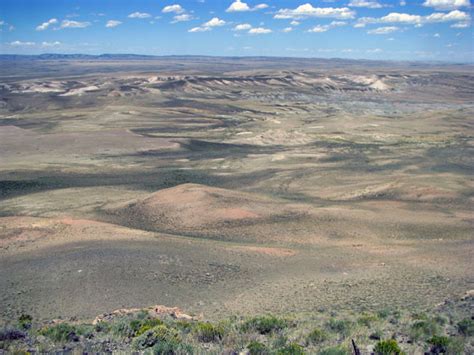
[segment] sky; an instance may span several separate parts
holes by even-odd
[[[160,55],[264,56],[307,57],[468,62],[474,62],[472,16],[473,5],[467,0],[251,0],[0,0],[0,54],[82,53],[86,54],[125,53]]]

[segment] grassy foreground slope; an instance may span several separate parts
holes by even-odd
[[[48,352],[100,353],[109,352],[141,352],[159,354],[199,354],[203,353],[220,354],[349,354],[353,352],[353,342],[362,353],[388,354],[471,354],[474,350],[474,321],[471,314],[474,298],[474,292],[470,292],[455,301],[446,301],[430,311],[413,313],[391,309],[382,309],[377,312],[348,313],[344,314],[322,309],[318,313],[281,316],[267,314],[250,317],[234,317],[212,322],[204,320],[202,315],[194,316],[183,313],[180,309],[157,306],[144,309],[122,309],[96,317],[92,322],[85,322],[57,320],[38,323],[28,315],[22,315],[17,321],[4,326],[0,331],[0,352],[23,353]]]

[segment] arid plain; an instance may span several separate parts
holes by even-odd
[[[298,59],[169,57],[158,59],[1,60],[0,81],[0,317],[5,322],[26,312],[37,319],[66,318],[88,319],[118,308],[146,307],[157,304],[177,307],[213,320],[231,314],[338,312],[374,310],[386,308],[427,309],[474,288],[473,256],[474,78],[473,66]]]

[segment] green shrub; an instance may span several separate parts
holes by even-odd
[[[159,320],[161,319],[145,319],[141,320],[139,324],[138,323],[138,328],[135,333],[135,336],[138,336],[155,327],[159,325],[163,325],[163,321]]]
[[[192,322],[184,320],[177,320],[174,325],[175,325],[176,328],[185,333],[189,333],[192,329],[194,324]]]
[[[209,342],[220,341],[223,337],[225,332],[223,326],[219,325],[214,325],[210,323],[205,323],[201,322],[196,324],[193,330],[197,337],[199,341],[205,342]]]
[[[19,317],[18,321],[18,325],[20,329],[26,330],[30,328],[31,328],[32,322],[33,317],[27,314],[23,314]]]
[[[440,332],[440,328],[439,326],[435,321],[431,320],[419,320],[412,324],[410,332],[411,337],[415,340],[419,339],[421,337],[431,337],[438,334]]]
[[[351,332],[352,324],[353,323],[348,320],[337,320],[333,318],[327,323],[327,327],[332,331],[340,334],[347,337]]]
[[[88,324],[83,324],[81,325],[76,326],[76,334],[84,337],[89,339],[94,337],[95,326]]]
[[[133,341],[133,346],[137,349],[141,350],[152,347],[157,344],[162,342],[174,344],[175,343],[180,343],[181,341],[179,334],[176,330],[168,327],[164,325],[159,325],[151,329],[136,337]]]
[[[274,332],[280,331],[288,326],[288,322],[286,320],[269,315],[265,316],[261,316],[252,318],[246,321],[243,325],[242,329],[245,331],[254,330],[261,334],[268,334]]]
[[[347,350],[342,347],[338,346],[334,347],[329,347],[322,350],[317,354],[321,355],[348,355],[349,353]]]
[[[430,352],[435,354],[446,353],[449,345],[450,344],[450,340],[448,337],[444,336],[434,336],[430,339],[429,339],[428,343],[432,345],[431,346]]]
[[[247,345],[248,353],[250,355],[265,355],[270,353],[265,345],[266,344],[261,343],[257,341],[252,341]]]
[[[473,336],[474,334],[474,322],[472,319],[466,318],[459,322],[458,322],[457,326],[458,326],[459,333],[465,336]]]
[[[308,342],[314,344],[319,344],[323,342],[328,339],[328,335],[324,330],[317,328],[314,329],[308,334],[307,339]]]
[[[396,341],[397,340],[391,339],[389,340],[384,340],[377,343],[374,349],[375,354],[378,355],[398,355],[402,354],[402,352]]]
[[[128,337],[130,338],[134,336],[135,332],[130,323],[131,323],[129,319],[120,319],[112,324],[111,326],[111,330],[114,335],[124,337]]]
[[[179,355],[188,354],[192,354],[194,353],[192,345],[182,343],[182,342],[175,340],[171,340],[169,341],[164,341],[160,342],[153,346],[152,350],[153,354],[160,355],[170,355],[181,354]]]
[[[55,325],[41,329],[40,334],[45,336],[49,338],[55,342],[59,342],[78,341],[79,339],[77,332],[76,327],[65,323],[61,323],[56,325]]]
[[[276,353],[278,355],[304,355],[305,353],[303,347],[298,344],[294,343],[291,343],[282,348],[277,350]]]
[[[108,333],[111,329],[111,324],[107,322],[103,321],[100,321],[96,323],[94,327],[95,327],[95,331],[101,333]]]

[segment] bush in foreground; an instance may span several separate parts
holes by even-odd
[[[395,339],[391,339],[389,340],[383,340],[377,343],[374,349],[375,354],[378,355],[398,355],[402,354],[402,352],[398,344]]]
[[[221,341],[224,336],[224,328],[219,325],[213,325],[212,323],[198,322],[194,328],[194,332],[197,336],[198,340],[204,342],[208,342]]]
[[[265,315],[267,316],[261,316],[252,318],[248,320],[244,323],[242,328],[244,332],[251,330],[257,331],[259,333],[264,335],[279,331],[287,327],[289,323],[285,320],[274,316]]]

